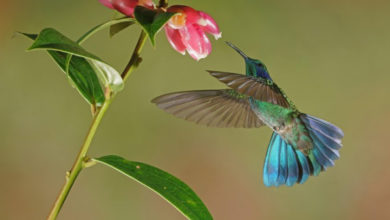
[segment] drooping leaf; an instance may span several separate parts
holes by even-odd
[[[115,92],[120,91],[123,87],[123,82],[121,77],[119,73],[112,67],[104,62],[98,57],[82,48],[78,43],[73,41],[62,34],[56,30],[52,28],[43,29],[36,39],[33,44],[28,50],[44,49],[62,52],[70,55],[80,57],[86,59],[93,68],[97,75],[104,85],[110,87],[111,91]]]
[[[67,63],[67,54],[62,52],[52,51],[48,51],[49,53],[54,59],[59,66],[60,66],[62,70],[67,71],[72,83],[82,94],[86,98],[88,102],[93,105],[100,106],[104,103],[105,99],[104,93],[97,76],[93,68],[89,62],[85,58],[75,56],[71,60],[68,67],[66,67]],[[88,99],[87,97],[92,97]]]
[[[150,39],[152,44],[155,45],[155,36],[169,20],[175,13],[167,12],[165,12],[161,10],[154,10],[146,8],[141,6],[137,6],[134,12],[134,16],[136,20],[142,27],[149,37]]]
[[[69,65],[68,76],[72,84],[78,91],[86,100],[86,101],[92,105],[101,106],[105,100],[104,93],[102,89],[96,74],[93,69],[89,62],[85,59],[81,57],[75,57],[71,61]],[[49,54],[64,72],[66,73],[66,63],[67,53],[52,50],[48,50]],[[20,33],[35,41],[38,36],[35,34],[30,34]]]
[[[209,220],[213,218],[206,207],[200,199],[191,188],[183,182],[170,174],[160,169],[144,163],[129,161],[118,156],[110,155],[94,159],[93,160],[97,162],[108,166],[129,177],[146,186],[158,194],[169,202],[185,216],[189,219],[194,220]]]

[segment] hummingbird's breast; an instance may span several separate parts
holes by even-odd
[[[251,107],[252,109],[255,113],[264,123],[275,131],[279,131],[285,129],[288,124],[289,121],[291,121],[291,115],[292,111],[290,109],[284,108],[278,105],[275,105],[270,103],[257,100],[256,100],[252,98],[250,99]]]

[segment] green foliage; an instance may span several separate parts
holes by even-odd
[[[108,166],[133,179],[146,186],[157,193],[169,202],[190,220],[208,220],[213,218],[204,204],[191,188],[183,182],[170,174],[153,166],[138,162],[132,162],[118,156],[111,155],[102,157],[93,160]]]
[[[72,84],[86,100],[89,104],[98,106],[102,105],[105,100],[104,93],[101,87],[97,76],[89,62],[85,59],[81,57],[74,57],[70,62],[68,67],[66,67],[67,61],[67,53],[52,50],[48,50],[49,54],[59,66],[69,77]],[[37,39],[38,35],[32,34],[27,34],[21,33],[33,40]]]
[[[78,43],[71,40],[56,30],[52,28],[47,28],[41,31],[41,32],[35,40],[32,46],[28,50],[44,49],[52,51],[57,51],[85,59],[85,61],[89,63],[93,70],[105,86],[110,88],[114,92],[120,91],[123,87],[123,82],[121,77],[119,73],[112,67],[104,62],[98,57],[82,48]],[[97,86],[96,84],[90,86],[92,87]],[[68,70],[68,65],[66,65],[66,69]]]
[[[68,180],[60,194],[55,205],[50,214],[49,219],[55,219],[59,212],[74,182],[82,168],[89,166],[83,162],[91,141],[102,118],[106,110],[111,102],[106,102],[104,89],[108,89],[114,93],[120,91],[123,87],[123,81],[121,75],[112,67],[93,54],[89,52],[79,45],[97,32],[105,28],[109,27],[111,37],[133,24],[137,21],[142,27],[146,35],[144,33],[140,36],[139,43],[133,53],[133,57],[140,54],[147,34],[154,46],[155,42],[155,36],[174,14],[165,12],[159,9],[153,10],[138,6],[135,10],[135,18],[125,17],[114,19],[96,26],[88,31],[80,38],[76,42],[70,39],[53,28],[47,28],[42,30],[38,35],[34,34],[22,34],[34,41],[32,45],[28,50],[46,50],[63,71],[67,74],[70,82],[87,101],[89,103],[94,106],[102,106],[96,113],[85,142],[82,146],[81,152],[77,159],[74,167],[70,173]],[[185,216],[189,219],[198,220],[209,220],[213,218],[207,208],[193,190],[183,182],[175,177],[164,171],[144,163],[128,161],[118,156],[105,156],[97,159],[92,159],[92,165],[96,162],[106,165],[133,179],[147,187],[158,194],[170,203]],[[131,72],[140,62],[132,62],[126,73]]]
[[[154,10],[146,8],[141,6],[137,6],[134,12],[134,16],[136,20],[142,27],[147,34],[153,46],[155,45],[155,36],[169,20],[175,13],[165,12],[161,10]]]
[[[79,39],[77,42],[77,43],[81,44],[91,36],[97,32],[108,27],[110,27],[110,35],[111,37],[124,29],[129,26],[135,23],[135,19],[130,17],[119,17],[121,18],[116,18],[103,23],[98,25],[91,29],[87,32],[81,37]]]
[[[132,25],[136,22],[132,21],[125,21],[127,22],[123,22],[111,25],[109,30],[109,34],[111,38],[112,37],[123,30]]]

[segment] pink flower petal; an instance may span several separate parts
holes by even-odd
[[[140,0],[138,1],[138,5],[139,5],[152,9],[154,9],[154,5],[155,6],[152,0]]]
[[[190,55],[192,57],[197,61],[208,56],[209,53],[210,55],[211,49],[211,44],[209,40],[206,35],[200,27],[199,25],[195,24],[191,25],[187,25],[183,28],[179,30],[183,43],[185,46],[187,51]]]
[[[138,0],[111,0],[112,2],[113,8],[114,8],[120,12],[128,16],[133,16],[134,10],[134,9],[138,4]]]
[[[216,38],[214,39],[218,39],[220,38],[222,33],[221,33],[217,24],[213,18],[205,12],[199,11],[199,13],[201,17],[198,21],[197,23],[201,26],[204,31],[211,34]]]
[[[169,12],[173,12],[177,13],[165,26],[166,33],[168,40],[175,50],[176,50],[184,55],[186,50],[190,55],[190,56],[196,60],[199,60],[208,56],[212,49],[210,41],[207,36],[205,32],[212,34],[217,39],[221,37],[221,33],[214,19],[209,15],[203,12],[199,11],[187,6],[179,5],[173,5],[166,10]]]
[[[113,7],[111,1],[112,0],[99,0],[102,4],[109,8],[113,9]]]
[[[169,12],[177,13],[181,13],[185,14],[186,18],[186,22],[187,24],[191,24],[195,23],[201,18],[197,10],[194,9],[190,7],[182,5],[174,5],[170,7],[166,10]]]
[[[174,29],[167,25],[165,25],[165,32],[168,40],[172,47],[177,51],[183,55],[185,55],[185,52],[186,48],[183,43],[181,37],[181,36],[178,30]]]

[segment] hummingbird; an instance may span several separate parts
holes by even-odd
[[[177,117],[203,125],[214,127],[257,128],[265,125],[273,130],[266,154],[263,169],[263,182],[267,187],[284,185],[291,186],[297,183],[302,184],[311,176],[317,176],[321,172],[334,165],[336,159],[339,159],[339,150],[342,146],[341,141],[344,135],[342,130],[336,126],[322,119],[300,112],[286,94],[272,79],[264,63],[257,59],[251,58],[230,42],[225,42],[244,58],[246,66],[246,75],[241,74],[208,70],[209,74],[230,88],[215,90],[198,90],[177,92],[166,94],[155,98],[151,101],[165,111]]]

